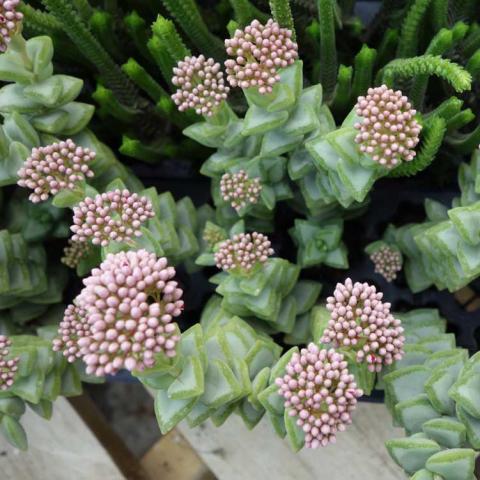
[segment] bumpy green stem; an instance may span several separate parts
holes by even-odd
[[[449,0],[432,0],[431,13],[431,20],[433,25],[436,30],[440,30],[442,27],[446,27],[448,24],[448,16]]]
[[[154,35],[147,43],[147,47],[162,75],[165,81],[173,88],[171,81],[173,73],[173,69],[176,64],[169,52],[166,43],[159,38],[158,36]]]
[[[478,80],[480,77],[480,48],[469,60],[466,66],[466,68],[471,74],[474,79]]]
[[[89,24],[92,32],[109,53],[111,55],[118,60],[124,59],[124,55],[121,49],[121,44],[115,32],[114,25],[114,21],[112,16],[109,12],[98,10],[96,10],[90,18]]]
[[[392,87],[395,78],[408,79],[418,75],[435,75],[447,81],[458,92],[462,92],[471,89],[471,75],[463,68],[447,59],[442,58],[438,56],[426,55],[405,59],[398,59],[391,62],[383,69],[383,81]]]
[[[56,34],[63,34],[62,24],[52,15],[34,8],[29,5],[22,3],[19,7],[19,11],[23,13],[24,17],[24,21],[28,27],[38,33],[51,35]]]
[[[62,25],[65,32],[76,45],[80,52],[90,61],[95,65],[106,83],[112,90],[120,101],[128,106],[132,106],[138,103],[138,94],[135,88],[127,78],[123,74],[118,66],[91,33],[75,11],[69,0],[42,0],[43,3]]]
[[[134,122],[138,117],[139,111],[133,108],[121,104],[117,99],[112,90],[106,88],[99,84],[98,83],[96,91],[91,95],[100,106],[102,111],[124,122],[129,123]]]
[[[365,94],[367,90],[372,84],[373,72],[376,56],[376,50],[370,48],[366,45],[363,45],[362,48],[355,58],[354,67],[354,72],[352,90],[353,99],[355,99],[359,96]]]
[[[270,8],[274,19],[283,27],[290,29],[293,34],[292,36],[295,40],[295,30],[294,26],[293,17],[291,11],[289,0],[269,0]]]
[[[463,53],[466,59],[470,57],[480,48],[480,26],[476,25],[470,26],[468,35],[463,45]]]
[[[171,15],[178,23],[184,32],[191,40],[193,44],[203,53],[208,56],[220,59],[224,58],[226,54],[222,41],[218,38],[211,34],[201,15],[195,0],[162,0],[162,2]]]
[[[335,92],[335,96],[334,100],[332,104],[332,109],[336,112],[342,113],[346,111],[350,106],[351,102],[351,88],[353,72],[353,68],[349,66],[340,65],[338,74],[337,83],[337,87]]]
[[[136,47],[145,59],[152,63],[152,56],[148,49],[147,44],[149,39],[149,35],[147,27],[146,22],[135,10],[130,13],[124,19],[124,24],[128,33],[133,41]]]
[[[439,116],[443,118],[447,123],[447,128],[449,119],[454,117],[458,113],[460,112],[463,104],[463,101],[456,97],[451,97],[442,103],[432,111],[425,115],[424,116],[425,121],[427,121],[435,116]]]
[[[159,37],[174,63],[184,59],[185,56],[191,55],[190,51],[186,47],[177,31],[172,21],[160,16],[159,16],[152,26],[154,34]]]
[[[427,54],[436,55],[441,55],[449,49],[451,48],[453,41],[453,36],[452,31],[446,29],[442,29],[432,39],[429,46],[426,51]],[[420,109],[422,108],[424,99],[428,84],[429,76],[427,75],[420,75],[415,77],[411,88],[409,97],[416,108]]]
[[[321,73],[321,81],[325,94],[327,100],[331,98],[335,87],[337,75],[337,54],[335,36],[335,14],[334,10],[335,6],[333,0],[317,0],[319,16],[320,32],[320,51]]]
[[[147,163],[156,164],[163,158],[168,157],[172,157],[177,151],[174,145],[165,145],[159,148],[147,146],[138,140],[124,136],[122,140],[122,144],[119,149],[120,153],[125,155]]]
[[[403,23],[397,53],[397,57],[413,57],[417,52],[418,40],[419,36],[418,33],[420,26],[431,0],[415,0],[406,17]]]
[[[428,167],[434,160],[444,138],[446,130],[446,123],[444,119],[440,117],[434,117],[431,121],[424,126],[423,137],[424,137],[421,148],[415,159],[410,162],[405,162],[391,172],[389,176],[394,177],[412,176]]]
[[[82,18],[85,22],[88,22],[91,16],[93,15],[94,11],[88,0],[73,0],[73,3],[78,12]]]
[[[248,24],[255,19],[264,22],[268,20],[268,16],[259,10],[248,0],[229,0],[235,14],[235,18],[239,25],[242,27]]]
[[[169,97],[169,95],[160,84],[158,84],[154,78],[150,76],[148,72],[134,59],[130,58],[122,67],[122,69],[137,86],[145,92],[151,99],[157,103],[163,97]]]
[[[471,109],[467,109],[458,113],[449,119],[447,127],[449,132],[461,129],[463,127],[474,120],[475,116]]]
[[[377,51],[376,63],[376,67],[382,67],[389,61],[393,58],[396,49],[398,44],[399,35],[398,30],[394,29],[387,29],[381,41]]]

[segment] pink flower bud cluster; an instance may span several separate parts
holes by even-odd
[[[248,175],[243,169],[236,173],[225,173],[222,177],[220,183],[220,189],[223,200],[230,203],[233,208],[238,211],[248,204],[253,204],[257,203],[262,188],[259,177],[250,179]]]
[[[403,330],[400,320],[395,318],[390,311],[390,303],[381,302],[383,296],[382,292],[377,292],[375,287],[365,283],[354,282],[348,277],[343,284],[337,284],[332,297],[328,297],[326,307],[330,312],[330,319],[321,339],[321,343],[332,344],[335,348],[339,347],[356,351],[356,360],[360,363],[366,361],[370,372],[380,372],[383,365],[389,365],[402,358],[404,341]]]
[[[352,424],[351,413],[356,407],[357,399],[363,395],[362,389],[358,389],[353,375],[349,373],[344,356],[333,349],[320,349],[315,343],[311,343],[305,348],[301,349],[300,353],[294,353],[286,367],[286,374],[276,379],[276,384],[279,388],[278,392],[285,400],[284,405],[290,416],[298,416],[297,425],[301,427],[305,433],[305,446],[310,449],[336,442],[336,433],[345,430],[347,425]]]
[[[237,270],[248,273],[257,265],[266,262],[269,256],[275,253],[271,247],[271,243],[267,237],[260,233],[254,232],[252,233],[243,233],[235,235],[232,239],[226,240],[220,244],[215,256],[216,266],[224,271]]]
[[[145,250],[109,254],[99,267],[92,270],[91,276],[83,280],[85,287],[66,311],[58,331],[58,338],[53,341],[54,351],[62,351],[70,363],[81,357],[87,366],[86,373],[98,376],[117,373],[122,368],[132,371],[153,367],[155,360],[155,355],[162,352],[168,357],[174,357],[176,353],[176,345],[180,338],[177,332],[177,325],[172,320],[180,315],[183,309],[182,291],[174,279],[175,269],[167,264],[166,258],[159,258]]]
[[[16,11],[16,8],[20,2],[20,0],[0,0],[0,52],[6,52],[8,45],[11,41],[12,36],[18,31],[18,24],[23,20],[23,14]]]
[[[81,260],[87,253],[89,249],[89,244],[84,242],[79,242],[69,239],[68,244],[63,251],[64,256],[61,258],[61,262],[68,267],[74,269],[76,268]]]
[[[117,189],[106,193],[98,194],[95,198],[87,197],[74,208],[73,224],[70,228],[74,234],[71,239],[76,242],[86,242],[90,239],[94,245],[107,246],[111,241],[128,242],[134,238],[142,235],[140,228],[147,220],[155,215],[151,203],[147,197],[142,197],[125,189],[123,190]]]
[[[0,335],[0,391],[6,390],[12,386],[14,382],[16,373],[18,370],[19,357],[7,359],[9,352],[9,347],[11,346],[11,342],[9,338],[4,335]]]
[[[298,56],[298,45],[291,39],[292,31],[282,27],[270,18],[266,25],[262,25],[258,20],[254,20],[242,30],[236,30],[233,38],[225,40],[225,46],[228,55],[233,58],[225,61],[227,79],[232,87],[239,87],[244,89],[252,87],[257,87],[260,94],[270,93],[274,84],[280,81],[278,70],[292,64]]]
[[[422,128],[415,118],[416,111],[412,107],[406,96],[402,95],[402,92],[390,89],[385,85],[374,88],[369,88],[367,96],[359,96],[356,106],[356,114],[364,120],[353,125],[360,131],[354,140],[360,145],[360,150],[368,155],[375,161],[388,168],[392,168],[399,165],[403,161],[411,161],[416,155],[415,148],[419,141],[419,135]]]
[[[31,154],[17,173],[19,177],[18,185],[33,190],[28,198],[34,203],[47,200],[50,194],[55,195],[64,189],[73,190],[87,177],[93,177],[95,173],[89,168],[89,164],[95,157],[95,153],[89,149],[78,146],[69,139],[45,147],[33,148]]]
[[[389,283],[397,278],[397,272],[401,271],[403,263],[401,254],[399,251],[388,246],[382,246],[371,254],[370,257],[375,266],[375,272],[381,274]]]
[[[190,108],[195,109],[196,113],[200,115],[212,116],[219,104],[228,97],[229,88],[224,81],[224,76],[219,63],[217,63],[211,58],[206,59],[202,54],[198,57],[192,56],[185,57],[183,61],[178,62],[177,67],[173,68],[174,75],[171,82],[179,89],[171,96],[180,111],[184,111]]]

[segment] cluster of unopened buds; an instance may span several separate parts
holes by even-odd
[[[12,386],[15,380],[16,373],[18,370],[19,357],[12,358],[8,358],[9,354],[9,347],[11,346],[11,342],[9,338],[4,335],[0,335],[0,391],[6,390]]]
[[[356,352],[356,359],[359,363],[366,362],[370,372],[380,372],[384,365],[391,365],[394,361],[402,359],[404,341],[403,330],[400,320],[395,318],[390,311],[390,304],[382,301],[383,294],[367,283],[353,282],[348,277],[344,284],[337,283],[333,296],[327,298],[326,308],[330,311],[330,318],[321,340],[322,343],[331,344],[337,348],[341,347]]]
[[[70,139],[43,147],[33,148],[30,155],[17,173],[19,177],[18,185],[33,190],[28,198],[34,203],[47,200],[50,195],[55,195],[64,190],[73,190],[87,178],[93,177],[94,173],[89,167],[89,163],[95,158],[95,152],[77,145]]]
[[[271,247],[271,241],[264,235],[257,232],[251,233],[243,233],[235,235],[232,239],[225,240],[219,246],[215,256],[215,261],[217,267],[226,271],[236,270],[247,273],[251,272],[254,267],[267,261],[269,256],[273,255],[274,251]]]
[[[23,13],[16,11],[16,7],[20,4],[20,0],[0,0],[0,52],[5,52],[7,49],[13,35],[18,31],[18,27],[23,18]]]
[[[162,353],[168,357],[174,357],[176,353],[176,345],[180,338],[177,324],[171,321],[182,313],[184,304],[182,299],[183,293],[174,279],[176,270],[167,264],[166,258],[159,258],[145,250],[109,254],[99,267],[92,270],[90,277],[83,280],[85,287],[70,306],[66,310],[53,345],[54,351],[61,351],[70,363],[80,358],[86,363],[86,373],[98,376],[117,373],[122,368],[141,371],[154,365],[155,355]]]
[[[221,69],[221,65],[217,63],[211,58],[206,59],[203,55],[197,57],[193,56],[186,56],[183,61],[178,62],[177,66],[173,69],[174,75],[171,82],[177,87],[177,91],[171,96],[180,111],[184,111],[190,108],[194,109],[198,115],[212,116],[221,102],[227,98],[229,89],[224,80],[224,75]]]
[[[230,203],[233,208],[238,211],[249,204],[253,204],[257,203],[259,197],[262,189],[260,178],[249,178],[248,174],[243,169],[235,173],[226,173],[221,177],[220,184],[220,190],[223,200]]]
[[[398,250],[386,245],[376,250],[370,254],[370,258],[375,267],[375,272],[381,274],[389,283],[397,278],[397,272],[401,271],[403,263],[402,256]]]
[[[233,87],[248,88],[253,87],[257,88],[260,94],[272,93],[273,85],[280,80],[279,69],[284,68],[292,64],[298,58],[298,46],[292,39],[292,31],[282,27],[271,19],[263,26],[258,20],[253,20],[250,25],[246,26],[243,30],[237,29],[234,34],[233,38],[224,40],[227,53],[231,58],[225,61],[228,82]]]
[[[90,246],[88,243],[84,242],[73,241],[72,239],[68,239],[68,244],[63,251],[63,257],[61,258],[61,262],[68,267],[73,269],[77,267],[82,258],[88,253]]]
[[[210,249],[213,249],[217,243],[224,241],[227,238],[225,230],[215,224],[211,222],[207,221],[203,231],[203,240],[206,242]]]
[[[396,167],[403,161],[412,161],[416,155],[415,148],[419,141],[419,136],[422,127],[415,118],[416,112],[412,107],[407,97],[403,95],[401,91],[390,90],[386,85],[368,89],[367,96],[360,96],[355,107],[356,113],[362,120],[354,125],[359,131],[354,141],[359,144],[361,151],[367,154],[376,162],[388,168]]]
[[[298,417],[297,424],[305,433],[305,447],[310,448],[315,448],[336,442],[336,433],[345,430],[346,426],[352,423],[351,414],[356,407],[357,399],[364,394],[357,386],[353,375],[348,371],[348,367],[343,355],[332,349],[320,349],[315,343],[311,343],[305,348],[301,349],[300,353],[294,352],[286,368],[285,375],[276,379],[276,384],[279,388],[278,392],[285,400],[284,405],[289,415]]]
[[[71,229],[73,233],[72,242],[86,242],[90,240],[94,245],[107,246],[111,241],[122,242],[130,242],[135,237],[142,236],[141,225],[154,215],[153,207],[147,197],[140,196],[127,190],[116,189],[105,193],[99,194],[94,198],[88,196],[73,209],[74,214]]]

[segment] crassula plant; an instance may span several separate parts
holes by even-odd
[[[238,413],[249,430],[265,418],[279,437],[286,438],[294,451],[330,446],[355,419],[357,402],[382,392],[395,424],[404,427],[407,436],[386,443],[393,460],[414,480],[471,480],[480,446],[477,354],[460,347],[437,310],[413,307],[442,302],[435,289],[458,290],[479,277],[479,127],[467,132],[479,112],[480,40],[476,2],[446,1],[383,2],[373,23],[365,26],[354,14],[354,2],[270,0],[232,0],[204,7],[201,0],[148,2],[131,11],[134,2],[0,1],[0,211],[0,430],[13,445],[24,450],[28,443],[21,419],[26,407],[49,419],[55,398],[81,393],[81,381],[98,383],[125,370],[153,392],[158,425],[164,434],[184,419],[193,428],[210,419],[217,427]],[[457,169],[460,196],[448,182]],[[417,204],[424,203],[427,218],[424,222]],[[411,295],[433,287],[425,297]]]

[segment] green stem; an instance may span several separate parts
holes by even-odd
[[[179,61],[184,59],[187,56],[191,55],[190,51],[186,47],[176,29],[172,21],[160,16],[159,16],[152,26],[153,33],[159,37],[168,53],[175,64]]]
[[[60,22],[52,15],[34,8],[29,5],[23,3],[19,5],[18,9],[24,16],[24,21],[27,26],[38,33],[51,35],[58,34],[62,35],[64,34],[61,22]]]
[[[201,15],[195,0],[162,0],[163,4],[170,14],[178,23],[186,35],[199,50],[207,56],[219,59],[225,58],[226,54],[223,43],[219,38],[211,34]]]
[[[480,48],[480,25],[472,25],[463,45],[463,53],[466,59],[470,57]]]
[[[128,33],[132,39],[136,47],[144,58],[150,62],[152,62],[152,56],[147,46],[149,35],[147,27],[146,22],[135,10],[130,13],[124,19],[124,24]]]
[[[459,152],[464,154],[468,154],[476,150],[480,142],[480,125],[478,125],[475,130],[470,133],[466,134],[459,134],[452,136],[447,137],[446,142],[455,149]]]
[[[94,11],[93,7],[90,5],[88,0],[73,0],[73,4],[76,9],[84,21],[87,23],[92,15],[93,15]]]
[[[435,158],[444,138],[446,130],[446,124],[444,119],[440,117],[433,117],[430,122],[425,124],[423,134],[423,140],[421,148],[416,157],[410,162],[404,162],[392,171],[389,175],[391,177],[397,177],[412,176],[427,168],[432,163]]]
[[[165,91],[161,85],[157,83],[155,79],[151,76],[148,73],[137,61],[131,58],[122,67],[122,69],[134,83],[150,97],[155,103],[159,102],[162,97],[169,97],[169,94]]]
[[[474,79],[477,80],[480,78],[480,48],[469,60],[466,66],[466,68],[471,74]]]
[[[340,65],[338,74],[336,91],[335,92],[335,97],[332,104],[332,110],[339,113],[344,113],[350,107],[351,93],[351,88],[353,72],[353,68],[349,66]]]
[[[426,55],[405,59],[400,59],[394,60],[385,66],[383,70],[383,79],[386,84],[393,86],[395,78],[404,79],[408,79],[418,75],[435,75],[447,81],[458,92],[463,92],[471,89],[471,76],[465,69],[449,60],[438,56]]]
[[[432,111],[427,114],[423,117],[425,121],[428,121],[435,116],[439,116],[443,118],[447,123],[448,128],[448,120],[453,117],[460,112],[463,104],[463,101],[456,97],[451,97],[442,103]]]
[[[161,73],[164,79],[171,88],[173,88],[173,85],[171,81],[173,73],[173,69],[176,63],[172,58],[166,46],[165,42],[161,40],[158,36],[154,35],[147,43],[147,47]]]
[[[418,43],[420,25],[428,8],[431,0],[416,0],[408,12],[406,17],[403,23],[397,52],[397,57],[411,57],[416,55]]]
[[[328,102],[334,91],[337,75],[337,55],[335,35],[335,14],[334,10],[335,6],[333,0],[317,0],[318,11],[319,15],[320,33],[320,45],[321,83],[324,89],[324,94]]]
[[[353,82],[352,89],[352,93],[354,101],[359,95],[364,95],[372,84],[373,74],[373,69],[376,57],[376,50],[370,48],[366,45],[363,45],[362,48],[355,58]]]
[[[259,10],[248,0],[229,0],[234,12],[236,21],[238,22],[241,27],[243,27],[250,23],[252,20],[256,19],[262,22],[266,22],[268,20],[268,16]]]
[[[444,27],[448,27],[448,18],[449,0],[432,0],[431,13],[431,20],[435,30],[439,30]]]
[[[177,150],[174,145],[165,145],[159,148],[155,147],[146,146],[138,140],[123,136],[122,140],[122,144],[119,149],[120,153],[144,162],[152,164],[156,164],[165,157],[171,158],[176,154]]]
[[[458,113],[449,119],[448,118],[447,128],[449,133],[453,131],[458,130],[474,120],[475,116],[471,109],[467,109]]]
[[[96,91],[91,95],[100,106],[102,111],[125,123],[131,123],[136,121],[140,112],[133,108],[121,104],[117,99],[112,90],[106,88],[98,83]]]
[[[89,23],[91,30],[100,43],[104,46],[108,53],[116,59],[121,61],[125,56],[121,49],[121,44],[115,32],[114,25],[114,21],[112,15],[108,12],[99,10],[95,10],[93,14],[90,18]]]
[[[398,45],[399,34],[397,29],[387,29],[384,34],[378,48],[376,62],[376,67],[379,68],[383,67],[384,65],[394,57],[395,51]]]
[[[270,9],[274,19],[279,25],[292,31],[292,39],[295,40],[296,38],[296,34],[291,10],[289,0],[269,0]]]
[[[69,0],[42,0],[43,3],[62,25],[65,32],[76,45],[79,50],[89,61],[95,65],[105,82],[112,90],[121,102],[128,106],[133,106],[137,104],[139,100],[137,90],[124,75],[118,66],[95,38],[74,10]]]

